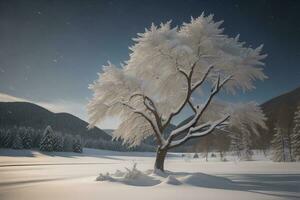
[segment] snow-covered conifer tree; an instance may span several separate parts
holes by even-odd
[[[252,141],[251,138],[251,134],[249,130],[247,128],[245,124],[241,124],[240,127],[240,129],[238,133],[233,133],[230,135],[232,139],[231,140],[231,147],[232,149],[238,157],[242,160],[251,160],[252,158],[253,153],[251,149],[251,145]]]
[[[13,139],[14,139],[14,135],[10,129],[3,129],[3,134],[1,144],[2,142],[2,147],[7,148],[11,148]]]
[[[33,145],[33,134],[34,130],[31,128],[20,127],[19,130],[20,133],[21,131],[23,143],[23,147],[26,149],[31,149]]]
[[[272,155],[272,160],[278,162],[287,162],[292,161],[292,159],[290,155],[289,136],[284,132],[283,128],[281,128],[277,125],[278,126],[274,129],[275,133],[271,142],[273,157]]]
[[[52,126],[47,126],[45,130],[42,139],[41,137],[40,150],[43,151],[53,151],[54,135],[54,133],[51,127]]]
[[[293,131],[291,135],[291,146],[293,158],[297,161],[300,161],[300,107],[299,105],[295,113],[294,120],[294,126]]]
[[[63,141],[64,143],[63,138],[61,134],[62,133],[55,133],[54,135],[53,146],[53,150],[56,151],[63,151]]]
[[[236,157],[241,158],[242,153],[241,153],[243,149],[242,144],[242,139],[240,135],[240,133],[237,133],[235,132],[230,135],[231,140],[230,145],[230,149],[233,153],[233,155],[238,156]]]
[[[75,140],[74,138],[73,147],[73,152],[80,153],[82,153],[82,146],[81,139],[78,137],[77,136]]]
[[[3,147],[3,141],[6,135],[5,132],[6,131],[2,128],[0,128],[0,147]]]
[[[23,141],[20,133],[19,132],[17,133],[16,134],[13,140],[12,144],[12,148],[15,149],[23,149]]]
[[[239,36],[232,38],[224,34],[221,27],[222,21],[215,22],[212,15],[206,16],[202,15],[178,27],[171,27],[171,22],[163,23],[159,26],[152,25],[150,29],[146,29],[144,33],[138,33],[138,37],[134,39],[135,44],[130,48],[131,52],[129,60],[121,67],[117,67],[110,63],[103,67],[103,72],[99,74],[99,79],[90,86],[95,95],[88,105],[88,111],[90,128],[106,118],[112,116],[120,117],[121,123],[114,133],[114,138],[122,138],[124,143],[134,146],[138,145],[145,139],[151,135],[155,136],[157,144],[157,154],[155,164],[155,168],[163,171],[165,158],[168,150],[183,144],[190,139],[199,138],[211,133],[216,129],[223,129],[228,126],[235,126],[235,120],[241,116],[248,115],[248,125],[254,129],[258,126],[265,126],[261,110],[254,104],[248,107],[247,113],[236,112],[234,104],[225,103],[221,106],[214,106],[215,98],[222,89],[231,95],[240,90],[245,91],[254,89],[254,80],[262,80],[266,78],[261,67],[263,66],[262,59],[266,57],[261,53],[262,45],[255,49],[245,46],[244,42],[239,42]],[[181,114],[184,108],[189,108],[192,116],[188,122],[172,131],[171,134],[166,134],[166,129],[175,117]]]

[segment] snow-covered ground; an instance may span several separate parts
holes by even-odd
[[[37,151],[0,149],[0,200],[33,200],[62,199],[66,200],[85,199],[121,199],[154,200],[201,199],[205,200],[214,199],[240,199],[258,200],[263,199],[300,199],[300,163],[275,163],[264,158],[260,153],[254,157],[256,161],[238,162],[232,157],[228,156],[228,162],[220,162],[218,158],[209,158],[209,162],[205,162],[204,158],[196,159],[182,158],[180,154],[171,154],[166,161],[167,174],[162,177],[151,172],[154,161],[154,153],[118,152],[84,149],[84,154],[68,153],[55,153],[43,154]],[[112,181],[95,181],[99,173],[105,174],[109,173],[117,176],[116,170],[126,171],[124,167],[131,168],[137,162],[137,169],[144,172],[136,179],[124,179],[117,178]]]

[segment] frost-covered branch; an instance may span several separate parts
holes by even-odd
[[[171,142],[168,146],[169,149],[180,145],[186,142],[190,139],[200,137],[202,137],[210,133],[212,133],[214,129],[220,125],[221,125],[227,120],[228,120],[230,116],[228,115],[216,121],[211,123],[212,124],[208,125],[209,123],[204,124],[199,126],[193,127],[191,127],[186,135],[181,139],[176,140]],[[208,126],[209,128],[203,131],[200,131],[205,127],[207,127]]]
[[[159,130],[159,134],[161,135],[162,129],[161,117],[160,116],[157,108],[153,100],[149,97],[141,93],[136,93],[131,96],[130,95],[129,101],[133,99],[134,97],[138,97],[138,96],[142,97],[144,106],[153,114],[156,120],[157,125]]]
[[[171,143],[173,139],[177,137],[178,135],[183,134],[197,123],[200,118],[211,102],[213,98],[220,90],[220,89],[233,77],[230,75],[222,81],[220,81],[220,77],[219,75],[210,94],[208,98],[204,104],[201,108],[195,108],[196,112],[196,113],[192,119],[189,122],[182,126],[172,131],[167,140],[166,144],[167,146]]]
[[[156,120],[155,122],[149,117],[141,110],[138,110],[133,107],[130,105],[124,102],[117,102],[114,104],[120,104],[130,109],[132,112],[141,116],[147,121],[148,121],[151,126],[152,127],[159,144],[163,145],[164,143],[165,145],[165,142],[163,138],[160,130],[156,123]]]
[[[194,114],[197,112],[197,108],[193,105],[190,99],[189,98],[188,103],[189,105],[192,110],[193,110]]]
[[[191,85],[191,90],[193,91],[197,89],[201,84],[202,86],[202,84],[206,79],[210,72],[213,68],[213,65],[212,65],[208,67],[207,70],[201,79],[195,83]],[[192,77],[192,74],[191,75]]]

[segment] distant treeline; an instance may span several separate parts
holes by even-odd
[[[82,153],[82,141],[79,135],[64,134],[60,132],[53,132],[49,126],[44,130],[34,129],[30,127],[19,127],[15,126],[10,128],[0,128],[0,147],[4,148],[23,149],[39,149],[42,151],[64,151]]]
[[[14,126],[15,127],[4,128],[0,128],[0,148],[26,149],[39,149],[42,151],[59,151],[72,152],[82,153],[82,147],[111,150],[118,151],[155,151],[154,147],[150,145],[144,144],[140,146],[134,148],[130,148],[126,146],[122,145],[122,141],[110,141],[98,139],[87,139],[85,140],[78,134],[73,135],[55,131],[49,126],[44,129],[46,130],[35,129],[30,127]]]

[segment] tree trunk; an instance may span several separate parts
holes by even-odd
[[[164,149],[158,148],[156,155],[155,168],[156,169],[163,171],[164,171],[164,164],[165,158],[167,154],[167,149]]]

